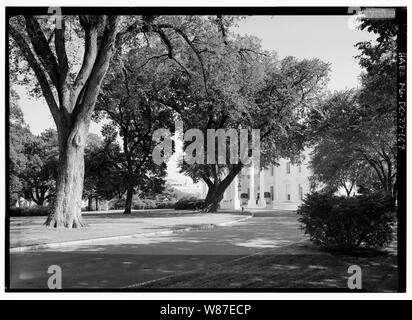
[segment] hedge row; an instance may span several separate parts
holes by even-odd
[[[134,210],[155,209],[168,209],[168,208],[172,209],[174,206],[175,202],[169,201],[160,201],[147,199],[139,200],[141,199],[137,200],[133,200],[132,205],[132,209]],[[125,204],[126,202],[124,198],[109,202],[109,210],[121,210],[125,208]]]
[[[177,201],[173,208],[176,210],[199,210],[204,208],[205,201],[202,199],[198,199],[194,197],[190,197],[192,198],[183,198]]]
[[[31,207],[13,207],[9,209],[9,212],[10,216],[14,217],[23,216],[48,216],[50,208],[49,206],[35,206]]]

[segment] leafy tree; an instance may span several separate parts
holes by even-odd
[[[361,76],[362,87],[357,91],[338,92],[326,98],[317,110],[313,110],[310,120],[315,131],[314,147],[311,164],[314,171],[313,181],[324,183],[328,189],[334,189],[338,186],[344,187],[349,195],[349,191],[356,185],[358,192],[364,193],[377,191],[381,190],[390,195],[394,202],[396,195],[396,180],[397,176],[396,143],[396,21],[388,19],[376,20],[363,19],[360,29],[379,34],[376,42],[368,41],[355,44],[361,52],[358,56],[359,62],[364,71]]]
[[[9,206],[14,206],[19,199],[24,194],[23,189],[24,182],[21,178],[21,173],[26,169],[27,158],[24,152],[25,144],[32,139],[32,135],[27,124],[25,123],[23,115],[18,103],[19,99],[17,92],[12,88],[10,91],[10,106],[9,129],[9,144],[10,148],[9,161]]]
[[[219,30],[224,41],[225,35],[225,24],[233,19],[219,16],[215,17],[183,16],[104,16],[83,15],[79,16],[60,16],[58,23],[50,24],[50,17],[14,16],[9,20],[9,27],[11,40],[10,44],[11,66],[16,66],[15,72],[10,73],[24,78],[22,82],[27,85],[35,80],[36,86],[32,92],[43,96],[47,102],[57,128],[59,139],[59,168],[53,209],[45,224],[54,227],[79,227],[83,225],[81,217],[81,204],[84,176],[84,151],[89,126],[98,94],[116,46],[116,53],[132,48],[152,34],[167,48],[167,57],[179,64],[179,56],[175,54],[174,48],[184,42],[189,44],[196,40],[187,36],[186,31],[195,28],[201,29],[204,25],[198,25],[199,19],[206,19]],[[21,66],[23,59],[27,65]],[[177,38],[181,41],[173,40]]]
[[[85,152],[85,181],[83,195],[84,198],[88,199],[88,210],[92,210],[93,199],[95,202],[95,207],[98,211],[99,200],[109,200],[115,197],[121,199],[127,191],[127,187],[125,181],[124,173],[118,160],[121,153],[121,148],[116,139],[117,133],[111,125],[106,125],[102,128],[104,139],[95,134],[89,134]]]
[[[354,159],[347,154],[340,154],[341,151],[332,139],[326,139],[314,147],[309,164],[314,174],[310,177],[312,188],[316,190],[323,186],[324,191],[332,193],[336,192],[342,187],[345,191],[348,198],[358,185],[359,186],[364,180],[365,174],[368,169],[364,161],[358,159]]]
[[[124,171],[127,190],[125,214],[131,211],[132,196],[135,191],[142,193],[161,191],[165,172],[165,166],[158,166],[148,159],[152,152],[154,144],[151,140],[152,132],[158,128],[171,127],[173,118],[172,111],[178,114],[179,110],[172,100],[157,92],[157,87],[162,85],[162,76],[168,75],[187,78],[200,76],[201,80],[201,89],[206,88],[206,69],[201,50],[198,46],[205,46],[214,41],[225,42],[225,29],[235,21],[235,17],[186,16],[144,17],[145,23],[150,24],[150,32],[144,32],[145,38],[130,39],[117,58],[113,68],[114,72],[110,74],[99,100],[99,109],[105,113],[119,130],[119,134],[122,140],[122,150],[116,162],[120,164],[120,171]]]
[[[364,19],[360,27],[378,35],[376,43],[368,42],[357,43],[357,47],[361,50],[361,54],[358,56],[360,65],[366,70],[361,77],[362,86],[359,99],[360,103],[368,107],[376,125],[376,131],[382,130],[386,131],[386,139],[385,148],[380,149],[381,155],[387,168],[390,173],[385,177],[382,167],[379,163],[374,164],[380,169],[380,173],[376,173],[378,179],[383,185],[383,189],[390,194],[395,202],[397,195],[397,161],[396,146],[397,98],[397,69],[396,65],[397,55],[397,24],[395,19]]]
[[[9,33],[11,40],[13,59],[24,60],[34,74],[38,85],[37,92],[42,94],[46,101],[54,120],[58,132],[59,160],[58,176],[56,183],[56,194],[52,211],[46,222],[48,226],[69,228],[82,226],[81,211],[81,203],[84,173],[84,162],[83,155],[88,129],[101,83],[107,70],[112,55],[120,20],[118,16],[80,16],[76,18],[61,16],[59,22],[52,25],[47,21],[49,17],[45,18],[32,16],[13,16],[9,22]],[[74,59],[70,61],[65,47],[76,48],[73,52]],[[72,31],[78,35],[77,43],[71,43],[69,35]],[[72,22],[67,29],[66,22],[69,18]],[[83,55],[83,62],[79,62]],[[20,74],[24,71],[19,68]]]
[[[357,43],[356,46],[360,51],[358,57],[360,66],[365,69],[363,80],[367,79],[369,77],[377,79],[384,77],[395,79],[396,77],[396,47],[397,25],[396,20],[392,19],[369,19],[365,18],[359,27],[362,30],[367,30],[368,32],[372,32],[378,35],[376,41],[368,41]],[[376,90],[375,94],[379,94],[387,99],[389,98],[388,92],[392,92],[395,85],[391,83],[386,84],[390,86],[385,87],[379,86],[380,90]],[[366,87],[365,83],[362,84]]]
[[[87,139],[85,150],[85,177],[83,193],[83,198],[86,198],[88,201],[88,210],[91,211],[92,209],[92,203],[95,199],[96,209],[98,211],[98,205],[101,194],[99,187],[101,184],[101,180],[105,180],[105,176],[104,165],[105,161],[104,152],[104,144],[102,139],[98,135],[89,133]]]
[[[21,177],[24,182],[23,190],[26,199],[30,199],[40,206],[53,197],[55,192],[55,183],[57,175],[58,161],[58,140],[57,133],[54,129],[49,129],[37,136],[33,136],[30,140],[25,143],[24,153],[27,159],[25,170],[21,173]]]
[[[301,120],[310,107],[325,83],[328,71],[328,65],[316,59],[310,60],[299,60],[291,56],[279,61],[275,54],[262,50],[258,40],[253,37],[241,37],[230,33],[227,28],[223,42],[219,31],[205,25],[202,35],[191,36],[195,39],[207,39],[207,41],[189,41],[189,47],[195,48],[192,52],[183,56],[185,69],[179,68],[166,60],[161,70],[155,69],[151,71],[158,80],[151,93],[154,99],[173,109],[186,126],[199,129],[206,138],[208,129],[260,129],[261,153],[261,166],[276,162],[280,157],[296,157],[303,148],[305,139],[305,128]],[[181,163],[181,171],[196,181],[201,179],[208,185],[208,193],[206,197],[206,211],[216,211],[226,189],[244,166],[241,162],[231,164],[226,156],[227,162],[218,164],[206,164],[206,157],[203,164],[195,164]],[[208,145],[204,140],[205,155]],[[186,141],[185,150],[190,145]]]
[[[112,162],[117,164],[111,168],[121,176],[126,190],[125,214],[131,213],[133,194],[138,192],[142,195],[150,193],[161,193],[166,175],[166,164],[159,166],[154,163],[151,158],[152,152],[156,143],[152,140],[153,132],[157,129],[171,126],[173,118],[170,109],[157,102],[151,100],[145,93],[145,89],[151,85],[151,74],[143,72],[136,67],[143,63],[139,55],[132,54],[123,63],[123,71],[116,62],[112,68],[121,72],[110,72],[107,77],[97,104],[97,111],[110,120],[110,130],[108,126],[103,133],[107,141],[114,143],[117,139],[121,140],[120,146],[113,155]]]
[[[375,176],[380,185],[380,189],[392,196],[395,188],[396,174],[396,150],[395,129],[392,119],[377,116],[370,111],[370,106],[359,104],[359,96],[354,90],[345,92],[337,92],[330,97],[312,114],[311,119],[314,130],[314,146],[311,163],[314,170],[314,177],[330,186],[339,185],[343,187],[348,183],[352,186],[361,182],[366,183],[365,178],[369,175],[369,179]],[[373,174],[368,173],[364,170],[372,170]]]

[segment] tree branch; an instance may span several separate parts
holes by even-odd
[[[61,28],[55,28],[55,48],[58,60],[59,68],[59,85],[62,90],[62,94],[64,95],[66,94],[67,86],[68,64],[68,61],[65,46],[65,21],[63,15],[61,18]]]
[[[89,23],[87,18],[84,16],[78,16],[85,33],[85,49],[83,61],[81,68],[79,72],[73,85],[71,96],[71,102],[74,107],[76,101],[78,101],[79,95],[81,91],[85,85],[87,80],[89,77],[96,59],[98,49],[97,46],[97,41],[98,31],[96,25]]]
[[[24,56],[29,65],[35,74],[38,82],[40,86],[44,97],[52,114],[54,120],[57,126],[61,125],[60,124],[60,111],[58,106],[56,102],[45,73],[36,59],[28,44],[21,35],[14,27],[10,25],[9,28],[11,36],[18,46],[20,50]]]
[[[73,112],[75,116],[75,123],[80,119],[86,119],[90,118],[93,112],[93,108],[98,95],[103,78],[109,66],[110,60],[112,55],[116,37],[117,30],[120,18],[117,16],[108,16],[107,19],[105,29],[98,52],[87,82],[83,98],[81,103],[75,105]]]
[[[47,73],[50,77],[55,87],[59,89],[59,72],[58,65],[49,45],[47,40],[37,20],[34,16],[24,16],[26,23],[26,27],[31,43],[36,54],[40,60]]]

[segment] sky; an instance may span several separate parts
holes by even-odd
[[[354,45],[359,42],[371,40],[375,40],[376,36],[370,32],[349,28],[348,16],[254,16],[239,24],[238,32],[242,34],[254,35],[261,39],[263,48],[269,50],[275,50],[281,59],[287,56],[294,56],[298,58],[318,58],[326,62],[331,63],[330,81],[327,88],[332,91],[355,87],[359,86],[358,78],[361,70],[357,61],[354,57],[360,53]]]
[[[359,87],[359,76],[362,71],[355,57],[359,52],[354,45],[362,41],[375,40],[376,36],[371,33],[351,28],[347,16],[253,16],[241,21],[235,31],[241,34],[254,35],[261,39],[264,49],[277,52],[279,59],[290,55],[299,58],[318,58],[331,64],[330,80],[327,88],[332,91]],[[17,87],[17,91],[20,96],[20,103],[26,122],[34,134],[38,134],[48,128],[55,128],[53,120],[46,104],[43,99],[37,101],[28,97],[23,87]],[[168,176],[179,180],[186,179],[176,173],[176,164],[174,160],[168,166]],[[91,123],[90,132],[100,134],[101,124]]]

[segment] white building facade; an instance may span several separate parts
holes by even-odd
[[[290,209],[294,210],[301,204],[305,194],[309,192],[310,188],[309,179],[311,173],[307,165],[307,161],[303,161],[300,165],[293,165],[288,159],[280,159],[278,166],[271,165],[266,168],[261,170],[257,170],[252,167],[244,168],[232,182],[230,186],[225,191],[223,199],[220,204],[221,209],[261,208],[262,209]],[[204,186],[203,194],[206,194],[207,188]]]

